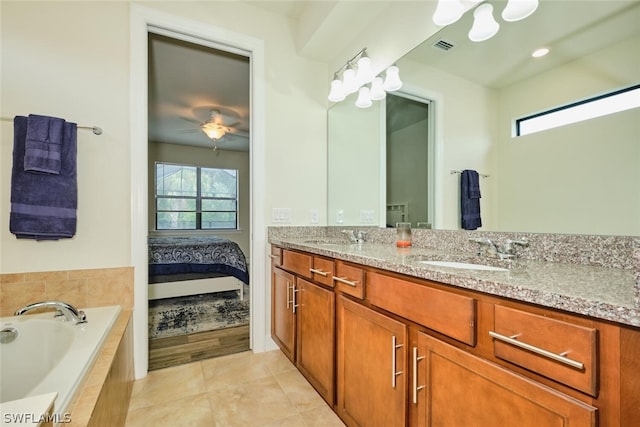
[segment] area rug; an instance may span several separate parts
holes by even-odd
[[[229,291],[206,294],[155,300],[149,301],[149,339],[154,339],[170,337],[191,333],[209,331],[249,324],[249,299],[240,300],[237,291]],[[248,289],[245,288],[245,295],[248,295]]]

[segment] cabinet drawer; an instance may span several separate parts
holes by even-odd
[[[335,265],[335,274],[333,278],[333,281],[335,285],[335,289],[343,293],[362,299],[364,299],[364,288],[365,274],[363,269],[355,266],[350,265],[337,261]]]
[[[468,297],[441,290],[431,288],[427,286],[375,273],[370,273],[367,278],[367,298],[371,304],[415,322],[440,333],[472,346],[476,345],[476,300]]]
[[[333,278],[334,276],[334,264],[333,260],[317,256],[313,256],[313,267],[311,271],[313,280],[319,283],[332,287],[334,286]]]
[[[276,246],[272,245],[269,257],[271,261],[272,266],[281,266],[282,264],[282,249]]]
[[[311,255],[292,251],[291,250],[283,249],[282,252],[282,264],[283,268],[299,275],[310,279],[312,275],[311,271],[313,259]]]
[[[493,338],[494,356],[510,362],[584,392],[593,396],[597,396],[597,330],[517,310],[496,305],[494,309],[494,330],[489,333]]]

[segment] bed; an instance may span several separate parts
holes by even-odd
[[[249,284],[249,277],[246,259],[238,244],[230,240],[214,236],[199,236],[195,237],[149,237],[148,241],[149,259],[149,281],[148,298],[151,300],[234,290],[239,291],[241,300],[243,296],[243,284]]]

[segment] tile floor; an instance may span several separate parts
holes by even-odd
[[[135,381],[125,427],[197,426],[232,427],[262,426],[266,427],[313,426],[331,427],[344,425],[314,389],[280,351],[255,354],[250,351],[153,371],[145,378]]]

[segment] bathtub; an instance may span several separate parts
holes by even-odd
[[[2,330],[13,328],[18,332],[15,341],[0,343],[0,402],[16,401],[50,393],[57,393],[53,409],[56,414],[64,413],[74,396],[76,390],[91,366],[120,311],[120,306],[110,306],[84,309],[88,323],[77,325],[54,318],[52,311],[46,313],[0,318],[0,326]]]

